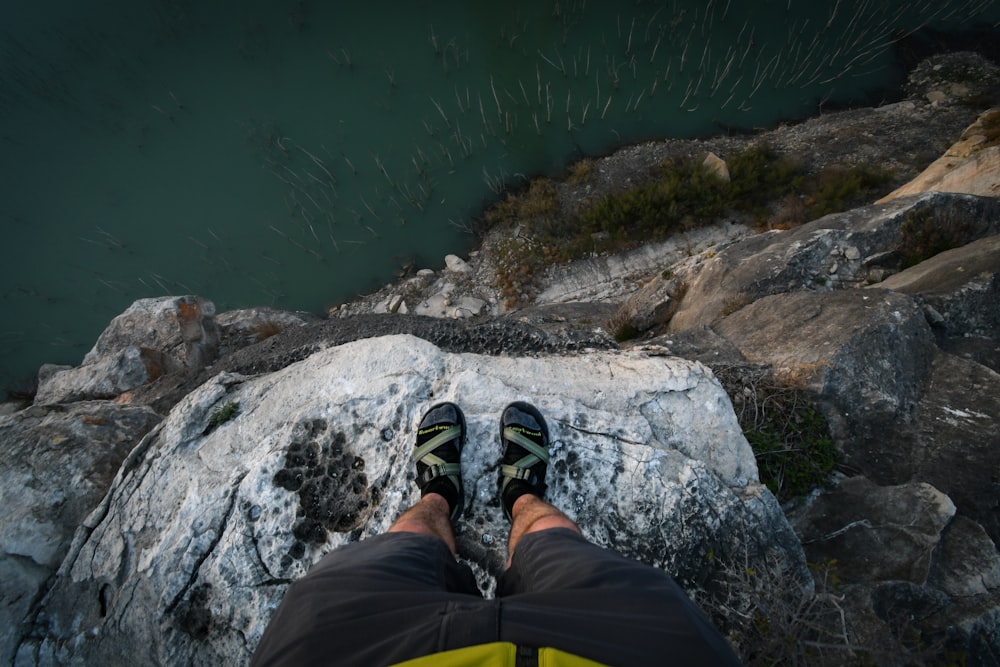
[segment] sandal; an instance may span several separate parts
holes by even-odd
[[[453,403],[441,403],[431,407],[423,416],[418,428],[416,442],[412,457],[416,464],[416,481],[422,497],[431,492],[440,494],[447,500],[450,510],[451,521],[455,521],[461,515],[464,504],[464,493],[461,474],[460,458],[466,435],[466,423],[461,409]]]
[[[516,500],[523,495],[530,493],[542,499],[546,490],[545,475],[549,459],[549,434],[545,420],[537,409],[528,403],[518,401],[506,406],[501,418],[501,441],[505,446],[498,477],[498,490],[504,514],[508,520],[512,520],[512,508]]]

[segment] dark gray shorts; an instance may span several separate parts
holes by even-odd
[[[389,665],[426,655],[472,645],[502,641],[530,647],[552,647],[611,665],[740,665],[723,638],[667,573],[613,553],[566,529],[552,529],[526,535],[518,545],[511,567],[498,585],[497,599],[483,599],[469,567],[455,560],[443,542],[433,537],[412,533],[388,533],[334,550],[317,563],[305,577],[290,586],[254,654],[254,665]]]

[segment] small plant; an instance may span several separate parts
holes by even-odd
[[[256,324],[253,328],[257,342],[262,341],[280,333],[283,329],[282,325],[278,322],[271,320],[265,320]]]
[[[566,181],[569,185],[576,186],[589,182],[593,179],[595,172],[594,161],[588,158],[584,158],[569,167],[568,174]]]
[[[835,573],[836,560],[809,565],[812,581],[773,558],[752,565],[738,562],[725,565],[712,593],[697,591],[696,598],[699,604],[725,633],[744,663],[749,666],[762,665],[826,665],[867,664],[868,652],[854,642],[850,634],[839,582]]]
[[[808,221],[810,215],[809,210],[802,196],[795,194],[788,194],[781,199],[777,205],[775,212],[768,218],[768,229],[775,229],[784,230],[798,226]]]
[[[964,245],[972,234],[971,223],[956,216],[938,214],[931,211],[921,210],[909,212],[901,227],[901,245],[900,249],[904,269],[913,266],[942,252]]]
[[[741,427],[755,454],[761,479],[781,502],[803,495],[826,482],[839,458],[839,451],[831,437],[827,420],[811,400],[807,391],[774,378],[769,369],[752,367],[715,368],[716,374],[729,394]]]
[[[621,343],[636,338],[640,333],[632,322],[633,314],[632,308],[626,303],[614,313],[607,323],[608,328],[616,342]]]
[[[207,434],[213,431],[223,424],[234,419],[240,413],[241,407],[239,402],[232,401],[213,411],[210,417],[204,433]]]
[[[863,198],[889,182],[892,177],[892,171],[875,165],[858,165],[847,168],[834,166],[823,169],[812,184],[809,200],[809,219],[815,219],[828,214],[846,210],[849,205]]]

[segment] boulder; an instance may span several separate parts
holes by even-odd
[[[923,480],[948,494],[962,513],[980,523],[994,541],[1000,544],[1000,386],[1000,374],[975,362],[941,352],[934,357],[928,381],[916,407],[909,419],[901,420],[878,437],[844,444],[850,459],[881,484],[895,484],[911,480]]]
[[[702,164],[710,174],[714,175],[721,180],[727,183],[731,180],[730,172],[727,163],[721,158],[713,152],[709,152],[705,157]]]
[[[35,404],[46,404],[113,397],[154,380],[167,373],[200,368],[214,361],[218,356],[219,335],[213,303],[194,296],[139,299],[111,322],[84,358],[81,366],[45,374],[40,380]]]
[[[802,542],[808,558],[815,563],[823,559],[836,559],[838,576],[850,583],[889,581],[905,581],[922,585],[927,581],[934,549],[941,540],[941,533],[955,514],[955,506],[947,496],[929,484],[921,483],[881,487],[864,477],[845,478],[833,489],[820,494],[803,510],[793,514],[792,523]]]
[[[160,419],[150,408],[104,402],[82,402],[67,406],[34,406],[0,418],[0,440],[5,450],[0,466],[0,505],[5,509],[0,516],[0,662],[10,664],[25,614],[66,555],[74,532],[82,521],[98,504],[110,486],[121,462],[132,448]]]
[[[953,598],[970,598],[976,596],[1000,595],[1000,556],[994,543],[984,529],[976,522],[962,516],[956,516],[942,534],[939,546],[935,551],[928,579],[928,583]]]
[[[446,269],[449,271],[457,273],[472,273],[472,268],[466,261],[455,255],[450,254],[445,257]]]
[[[825,565],[836,578],[839,607],[855,646],[865,651],[878,664],[894,665],[913,664],[919,657],[936,664],[942,655],[961,655],[966,664],[992,664],[1000,643],[1000,556],[992,540],[978,523],[958,513],[950,499],[931,485],[918,482],[882,487],[863,477],[841,479],[834,487],[816,494],[810,501],[788,515],[811,560]]]
[[[463,459],[467,506],[458,528],[459,556],[471,563],[483,591],[490,596],[505,559],[506,522],[495,496],[498,415],[508,400],[529,399],[547,415],[552,434],[549,499],[578,521],[590,539],[674,573],[684,585],[704,581],[722,563],[780,560],[797,573],[804,564],[799,545],[772,495],[758,481],[753,455],[736,422],[729,400],[709,371],[699,363],[635,353],[605,352],[569,357],[497,357],[450,353],[413,336],[386,336],[329,348],[276,372],[252,378],[222,373],[190,394],[131,452],[105,501],[86,519],[48,594],[38,604],[17,653],[17,664],[245,664],[287,585],[331,548],[384,531],[401,510],[418,499],[410,455],[416,425],[427,406],[446,399],[460,402],[467,416],[469,436]]]
[[[967,356],[1000,372],[1000,296],[1000,236],[991,236],[958,248],[942,252],[873,286],[916,296],[923,305],[929,322],[937,337],[938,344],[943,350]]]
[[[883,205],[861,208],[827,216],[791,230],[759,234],[701,254],[672,267],[672,280],[685,284],[684,295],[669,323],[669,330],[678,331],[713,324],[728,314],[765,296],[800,290],[829,291],[877,282],[902,269],[903,259],[914,234],[911,230],[933,225],[938,221],[948,221],[949,242],[956,247],[1000,232],[1000,199],[956,194],[928,193],[921,195],[897,199]]]
[[[196,296],[182,296],[142,299],[134,302],[126,311],[114,318],[98,339],[94,347],[83,359],[83,365],[93,363],[107,354],[130,347],[137,347],[155,350],[163,355],[164,372],[171,372],[180,368],[198,368],[206,365],[215,359],[218,353],[219,332],[215,317],[215,307],[213,303]]]
[[[1000,147],[995,145],[995,139],[989,139],[995,134],[995,127],[1000,119],[1000,111],[993,109],[982,114],[965,132],[959,140],[915,178],[875,203],[884,203],[896,198],[931,191],[952,192],[994,197],[1000,194]],[[932,91],[945,100],[948,96],[940,91]],[[953,95],[960,96],[961,91],[953,91]]]
[[[882,426],[912,413],[928,379],[935,352],[934,339],[921,310],[911,297],[886,290],[843,290],[824,293],[804,291],[762,298],[730,315],[713,327],[716,332],[735,346],[749,362],[772,365],[776,376],[788,384],[810,389],[835,408],[830,415],[842,436],[864,437],[868,433],[879,437]]]
[[[85,400],[114,398],[132,389],[158,378],[162,374],[161,357],[155,350],[130,346],[96,358],[92,362],[79,367],[60,367],[43,366],[39,375],[39,387],[35,397],[35,405],[63,403]]]

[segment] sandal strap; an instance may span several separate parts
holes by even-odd
[[[423,461],[430,458],[430,464],[438,463],[443,461],[430,453],[439,446],[447,442],[460,438],[462,430],[460,425],[452,425],[452,426],[438,434],[422,445],[414,449],[412,457],[414,461]]]
[[[450,463],[442,462],[433,464],[427,466],[419,477],[421,481],[425,483],[439,477],[452,477],[452,481],[458,486],[457,482],[454,477],[461,474],[461,465],[458,463]]]
[[[548,449],[538,444],[520,432],[520,430],[514,427],[506,427],[503,431],[503,438],[512,442],[520,446],[532,455],[538,459],[534,462],[540,461],[548,465],[550,458]],[[519,461],[516,465],[520,467],[529,467],[535,463],[521,464],[528,457]]]
[[[537,472],[531,469],[530,464],[527,466],[522,465],[523,459],[514,465],[501,465],[501,474],[505,479],[505,484],[512,480],[518,480],[531,481],[537,478]],[[537,458],[534,462],[537,462]]]

